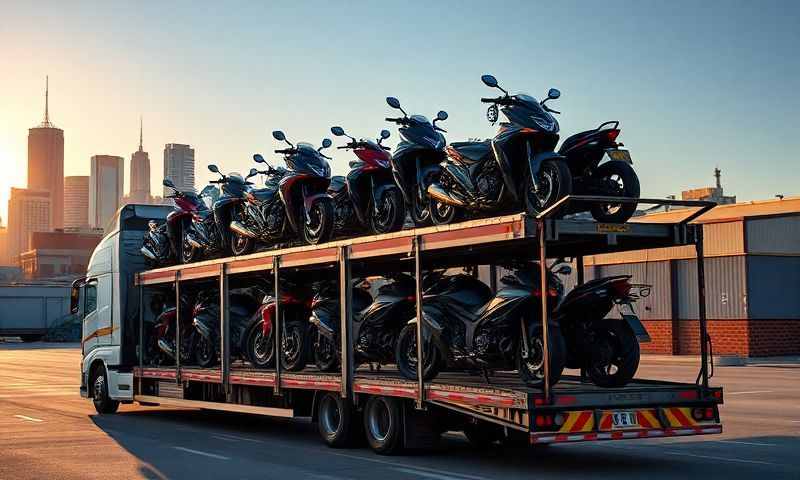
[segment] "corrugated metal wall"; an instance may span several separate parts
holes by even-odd
[[[796,255],[800,254],[800,216],[786,216],[780,217],[747,220],[746,228],[747,248],[748,253],[763,254],[783,254]]]
[[[747,256],[747,279],[749,287],[749,306],[750,318],[759,319],[800,319],[800,257],[770,256],[759,256]]]
[[[636,305],[636,311],[642,319],[672,319],[672,291],[669,261],[654,262],[597,266],[593,268],[592,277],[603,277],[617,275],[632,275],[631,282],[652,285],[650,296],[637,300]]]
[[[710,319],[747,319],[747,305],[745,267],[745,256],[705,258],[706,316]],[[698,319],[697,280],[697,260],[675,260],[675,285],[677,297],[677,317],[681,319]]]

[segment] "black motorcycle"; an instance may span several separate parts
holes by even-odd
[[[336,126],[331,128],[333,135],[349,137],[350,141],[338,149],[352,149],[358,159],[349,163],[351,170],[346,177],[334,176],[328,191],[333,198],[335,213],[335,233],[342,235],[362,234],[367,227],[374,235],[401,230],[405,219],[405,204],[401,193],[393,178],[390,162],[389,147],[381,145],[382,141],[390,136],[389,130],[382,130],[380,137],[375,141],[362,139],[358,140],[346,134],[341,127]]]
[[[395,181],[400,189],[412,219],[417,226],[429,225],[431,221],[428,193],[428,187],[438,179],[440,168],[439,163],[446,158],[446,141],[441,132],[447,132],[435,123],[449,118],[446,112],[440,110],[433,122],[421,115],[408,116],[395,97],[386,97],[388,105],[401,111],[404,116],[396,118],[386,118],[385,120],[400,125],[399,131],[402,139],[390,160]]]
[[[498,213],[523,209],[530,214],[540,213],[571,192],[572,180],[565,158],[554,151],[559,138],[559,124],[550,113],[559,113],[545,105],[548,100],[560,98],[560,91],[551,88],[546,99],[540,102],[526,94],[511,95],[499,86],[496,79],[490,75],[484,75],[481,80],[488,86],[500,89],[504,95],[496,98],[481,98],[482,103],[491,103],[487,116],[492,125],[498,120],[498,105],[509,121],[501,123],[499,131],[493,139],[480,142],[453,142],[448,149],[448,160],[442,164],[440,180],[428,186],[427,191],[430,198],[431,219],[437,224],[453,223],[465,212],[476,214],[484,212]]]
[[[494,296],[489,287],[471,275],[461,274],[444,277],[425,291],[423,306],[423,379],[434,379],[442,369],[449,365],[460,368],[477,368],[486,371],[496,369],[517,369],[522,380],[530,386],[539,387],[544,381],[544,353],[543,336],[540,316],[542,296],[537,268],[518,269],[501,279],[502,287]],[[396,363],[401,374],[408,379],[416,379],[418,366],[417,355],[416,318],[401,330],[396,349]],[[566,346],[557,323],[548,323],[550,384],[555,384],[559,379],[565,365]],[[547,308],[554,309],[557,292],[547,289]]]
[[[245,193],[252,184],[238,173],[222,174],[216,165],[211,164],[207,168],[212,172],[220,175],[220,179],[211,181],[208,183],[220,185],[222,194],[213,204],[211,209],[200,209],[193,212],[191,225],[189,229],[184,229],[183,238],[183,245],[181,259],[183,263],[191,263],[200,257],[209,258],[215,255],[231,255],[231,246],[233,239],[229,229],[229,225],[232,219],[232,213],[243,201]]]
[[[331,179],[331,172],[327,157],[320,151],[332,144],[331,139],[324,139],[320,148],[316,150],[310,143],[300,142],[295,146],[287,140],[283,132],[274,130],[273,137],[277,140],[286,142],[290,148],[275,150],[275,153],[283,154],[288,170],[282,171],[269,167],[265,173],[272,178],[263,189],[251,190],[244,195],[246,203],[235,210],[235,217],[230,225],[237,251],[242,254],[252,250],[253,244],[250,240],[263,242],[271,246],[276,246],[282,241],[293,241],[298,237],[306,244],[313,245],[326,242],[332,237],[334,222],[333,200],[327,192]],[[258,153],[253,159],[260,163],[267,163]]]
[[[617,275],[589,281],[574,288],[561,300],[552,317],[560,326],[565,339],[567,351],[566,364],[567,368],[579,368],[585,371],[591,381],[600,387],[618,387],[626,384],[635,376],[640,358],[639,342],[649,342],[650,338],[645,328],[633,309],[636,299],[649,295],[649,286],[630,284],[631,275]],[[607,315],[616,305],[621,316],[614,318]],[[550,283],[561,290],[561,282],[551,275]],[[568,274],[571,270],[566,266],[562,266],[558,273]]]
[[[396,273],[387,277],[388,282],[378,287],[377,294],[374,299],[367,289],[360,286],[363,282],[355,280],[352,292],[353,329],[352,333],[355,351],[354,366],[365,363],[375,363],[383,365],[394,363],[395,345],[400,332],[406,324],[415,314],[415,279],[404,273]],[[337,369],[341,358],[340,315],[340,305],[338,288],[336,282],[324,282],[317,285],[316,292],[313,300],[310,321],[315,327],[313,352],[315,364],[322,371],[333,371]]]
[[[602,124],[596,129],[578,133],[567,138],[559,149],[559,153],[567,158],[567,162],[573,179],[572,194],[593,195],[639,198],[640,186],[638,178],[633,168],[629,150],[620,148],[623,144],[616,141],[620,133],[619,121],[610,121]],[[635,213],[637,205],[633,203],[618,204],[593,204],[590,210],[592,217],[601,222],[624,223]],[[574,205],[570,211],[582,211],[581,205]]]
[[[181,348],[180,347],[181,364],[187,364],[193,359],[196,336],[192,324],[193,295],[182,294],[181,299],[181,321],[176,323],[177,309],[173,303],[158,301],[151,305],[151,310],[159,312],[152,322],[146,321],[145,326],[146,337],[145,346],[145,358],[148,364],[157,366],[173,364],[176,357],[175,340],[177,328],[180,328]]]

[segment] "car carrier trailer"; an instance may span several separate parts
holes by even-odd
[[[712,373],[705,313],[702,225],[689,223],[714,205],[710,202],[640,199],[638,203],[690,207],[684,220],[674,223],[631,222],[617,225],[560,216],[573,204],[631,202],[623,198],[568,196],[536,218],[521,214],[482,219],[444,226],[409,229],[393,233],[335,241],[321,245],[280,249],[137,272],[129,292],[117,296],[137,299],[138,307],[118,308],[123,312],[135,312],[135,318],[122,319],[116,329],[113,323],[100,333],[85,329],[81,395],[103,402],[121,402],[231,411],[286,417],[309,417],[319,423],[321,436],[331,446],[342,446],[365,434],[370,445],[381,454],[431,446],[443,431],[464,430],[472,441],[503,439],[533,444],[713,434],[722,433],[718,407],[723,402],[722,388],[709,386]],[[584,381],[581,376],[563,376],[556,385],[550,385],[546,353],[543,388],[528,388],[514,372],[497,372],[484,376],[467,372],[444,372],[432,381],[423,381],[421,368],[416,381],[405,379],[393,368],[354,368],[351,320],[352,276],[380,275],[391,270],[413,272],[419,300],[424,269],[501,264],[510,259],[538,260],[544,270],[547,258],[574,257],[578,284],[583,282],[583,256],[604,253],[694,244],[698,260],[698,302],[701,356],[700,370],[694,384],[639,378],[620,388],[601,388]],[[275,299],[281,296],[280,282],[283,274],[303,275],[304,280],[327,274],[338,277],[341,312],[341,371],[327,374],[308,367],[302,372],[283,372],[278,361],[271,370],[253,368],[232,358],[227,307],[230,282],[245,282],[257,277],[273,279]],[[198,284],[218,286],[220,297],[220,366],[207,369],[180,364],[180,354],[172,366],[149,366],[144,357],[146,299],[150,290],[167,288],[176,298],[176,322],[180,321],[181,289]],[[107,348],[120,350],[116,355],[93,355],[85,342],[116,332],[118,345],[112,337]],[[280,352],[280,320],[273,323],[276,352]],[[542,308],[542,326],[547,340],[547,308]],[[77,292],[92,280],[91,275],[75,284]],[[425,322],[416,322],[418,339]],[[548,291],[543,273],[541,291]],[[422,359],[422,344],[418,342],[418,358]],[[417,317],[422,305],[417,301]]]

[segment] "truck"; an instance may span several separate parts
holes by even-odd
[[[138,205],[121,208],[115,228],[97,247],[84,277],[73,284],[73,308],[83,319],[81,395],[92,400],[99,413],[114,413],[120,403],[205,409],[285,417],[305,417],[316,423],[323,441],[334,448],[353,444],[364,438],[373,450],[384,455],[433,446],[443,432],[460,431],[477,445],[497,441],[527,445],[716,434],[723,432],[718,406],[723,403],[723,388],[710,385],[713,369],[705,313],[702,225],[690,222],[714,206],[709,202],[650,199],[637,199],[640,204],[687,206],[685,219],[671,223],[648,223],[646,218],[614,225],[562,214],[571,204],[593,202],[631,202],[626,198],[567,196],[537,217],[519,214],[472,220],[450,225],[407,229],[392,233],[338,240],[319,245],[284,248],[146,270],[137,245],[149,219],[163,219],[166,211]],[[576,283],[583,283],[583,257],[603,253],[694,244],[698,260],[698,290],[701,363],[695,383],[636,378],[622,387],[602,388],[590,383],[578,371],[551,385],[546,353],[542,386],[534,388],[524,384],[514,372],[445,371],[432,380],[425,380],[421,368],[415,381],[403,377],[393,367],[375,368],[354,365],[352,278],[398,271],[409,272],[416,280],[416,314],[421,319],[422,275],[426,269],[500,264],[510,258],[531,260],[544,269],[547,259],[570,257],[576,265]],[[309,366],[301,371],[285,371],[277,360],[270,369],[258,369],[237,358],[231,336],[229,304],[230,289],[268,278],[274,286],[273,296],[280,300],[282,282],[297,277],[308,280],[324,276],[338,281],[341,313],[341,367],[326,373]],[[177,323],[181,317],[181,289],[197,288],[219,295],[219,365],[206,368],[182,364],[179,351],[172,365],[154,364],[145,359],[146,326],[154,314],[147,306],[154,296],[174,295]],[[549,343],[547,307],[541,311],[545,353]],[[425,322],[415,322],[417,339],[424,338]],[[180,350],[180,328],[175,324],[175,347]],[[280,333],[275,331],[275,352],[280,352]],[[542,275],[541,292],[547,291],[546,276]],[[281,329],[281,322],[274,322],[272,329]]]

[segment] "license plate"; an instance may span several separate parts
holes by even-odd
[[[611,413],[612,418],[612,422],[613,428],[617,429],[634,428],[638,428],[639,426],[637,415],[636,411],[615,411]]]
[[[610,150],[606,150],[607,155],[613,160],[617,160],[632,164],[632,161],[629,150],[612,149],[608,149]]]

